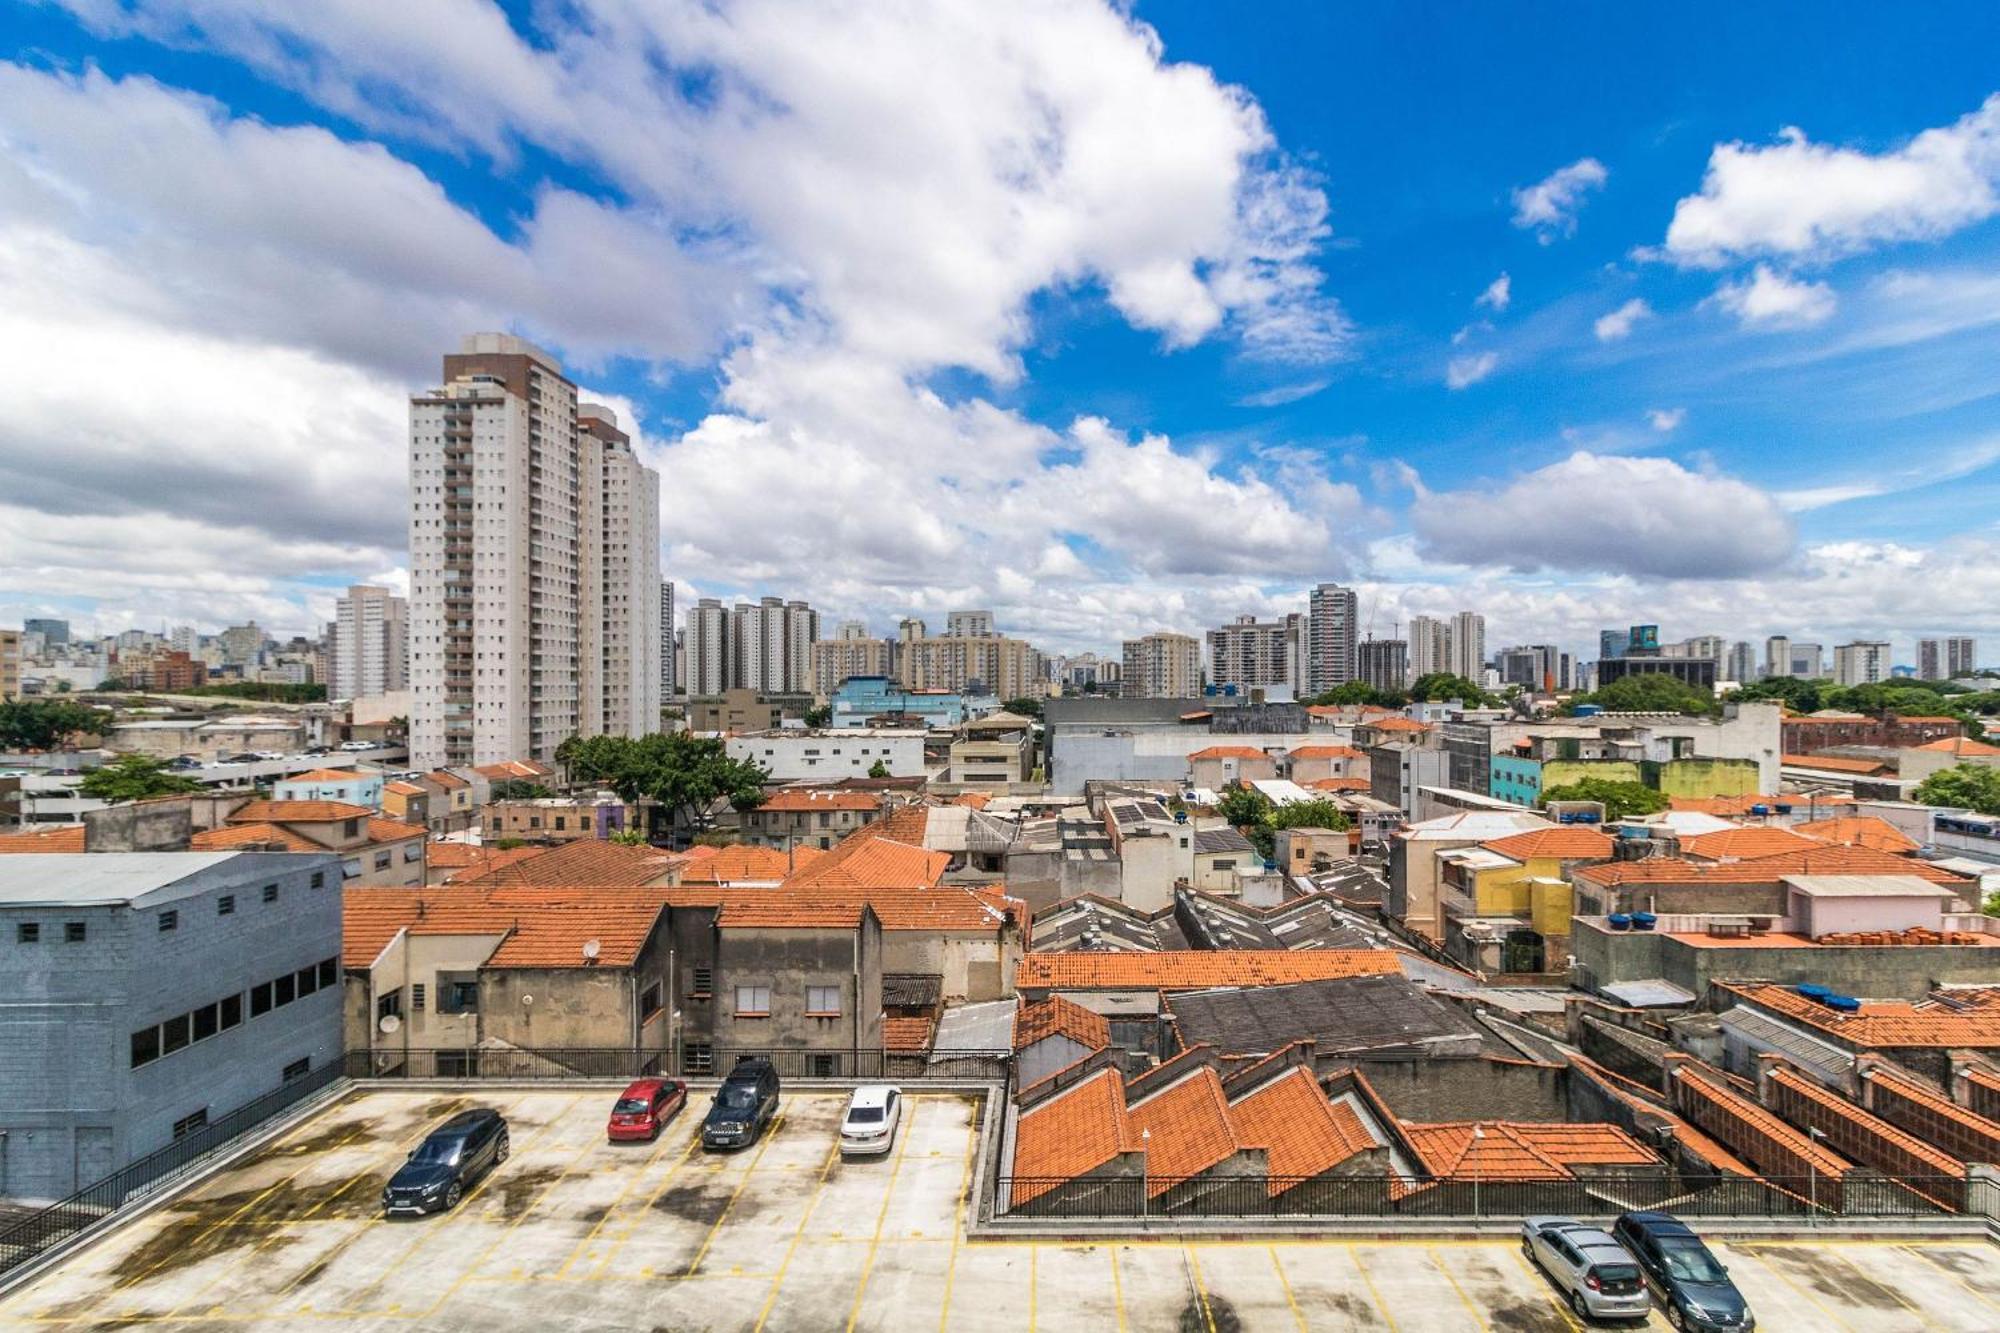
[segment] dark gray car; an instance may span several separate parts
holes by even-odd
[[[1613,1234],[1637,1260],[1650,1286],[1659,1294],[1671,1324],[1678,1329],[1714,1333],[1744,1333],[1755,1328],[1755,1320],[1743,1296],[1730,1279],[1726,1270],[1692,1230],[1669,1213],[1653,1211],[1636,1211],[1623,1214],[1614,1225]]]
[[[507,1124],[498,1111],[483,1108],[460,1112],[431,1132],[389,1181],[382,1195],[382,1206],[388,1214],[422,1214],[453,1209],[474,1182],[506,1160],[511,1148]]]
[[[768,1059],[744,1056],[730,1071],[716,1095],[702,1125],[701,1135],[704,1148],[728,1148],[748,1146],[756,1141],[776,1116],[779,1108],[779,1079]]]

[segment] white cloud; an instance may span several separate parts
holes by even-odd
[[[1777,272],[1763,264],[1757,264],[1749,280],[1722,284],[1711,299],[1738,318],[1742,326],[1765,329],[1785,329],[1806,327],[1823,322],[1833,314],[1838,299],[1826,283],[1798,280]]]
[[[1686,409],[1681,407],[1667,409],[1650,409],[1646,414],[1648,422],[1655,431],[1664,434],[1673,432],[1682,424],[1686,416]]]
[[[1682,265],[1717,267],[1742,257],[1773,256],[1820,261],[1899,241],[1936,239],[2000,212],[2000,93],[1952,125],[1926,130],[1898,149],[1877,153],[1813,143],[1796,127],[1787,127],[1773,144],[1723,143],[1713,148],[1700,193],[1679,200],[1665,240],[1664,254]]]
[[[1608,177],[1607,169],[1595,157],[1586,157],[1558,169],[1537,184],[1514,189],[1512,196],[1515,207],[1512,223],[1518,228],[1534,230],[1543,244],[1551,243],[1556,237],[1574,234],[1578,214],[1588,193],[1603,186]]]
[[[1331,385],[1331,379],[1320,378],[1301,382],[1281,385],[1246,395],[1237,400],[1237,406],[1263,408],[1269,408],[1287,405],[1314,396]]]
[[[1464,389],[1488,377],[1498,365],[1498,354],[1489,351],[1451,358],[1447,365],[1446,382],[1449,389],[1455,391]]]
[[[1652,316],[1653,312],[1644,299],[1632,298],[1613,311],[1598,318],[1593,325],[1595,336],[1599,342],[1609,342],[1622,340],[1630,334],[1637,323]]]
[[[1509,273],[1503,272],[1486,287],[1475,301],[1475,306],[1483,306],[1498,312],[1505,312],[1511,301],[1511,281]]]
[[[1600,455],[1580,450],[1564,460],[1523,475],[1495,490],[1420,491],[1410,511],[1422,555],[1457,564],[1506,567],[1519,571],[1608,571],[1653,578],[1729,578],[1770,571],[1792,553],[1793,525],[1770,495],[1736,479],[1691,471],[1668,459]]]
[[[1872,469],[1866,477],[1844,480],[1825,480],[1820,485],[1781,492],[1776,498],[1790,511],[1808,511],[1853,500],[1901,493],[1939,484],[1981,472],[2000,461],[2000,435],[1976,438],[1954,446],[1928,445],[1923,451],[1923,462],[1918,466],[1892,470]]]

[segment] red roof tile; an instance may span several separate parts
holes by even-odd
[[[887,1017],[882,1020],[882,1046],[885,1051],[920,1054],[929,1051],[935,1027],[935,1020],[929,1017]]]
[[[1863,847],[1894,854],[1904,854],[1918,850],[1919,845],[1885,820],[1870,816],[1845,816],[1793,825],[1793,831],[1805,836],[1827,842]]]
[[[1211,1066],[1205,1066],[1128,1106],[1127,1118],[1131,1133],[1143,1143],[1147,1153],[1148,1197],[1157,1197],[1187,1178],[1208,1170],[1240,1150],[1219,1077]]]
[[[280,825],[271,823],[233,823],[222,828],[197,832],[190,836],[190,851],[213,851],[243,849],[276,850],[301,853],[326,852],[330,850]]]
[[[1712,860],[1744,860],[1777,855],[1811,848],[1816,840],[1777,826],[1753,826],[1717,830],[1682,839],[1682,850],[1687,855]]]
[[[338,769],[323,768],[290,775],[278,780],[278,784],[305,783],[347,783],[372,779],[380,776],[372,773],[365,774],[353,769],[342,770]]]
[[[227,817],[229,823],[315,823],[367,818],[376,813],[368,807],[335,801],[307,801],[253,800],[240,807]]]
[[[843,811],[866,812],[881,809],[882,798],[874,792],[791,788],[768,793],[755,810],[767,812],[792,813],[822,811]]]
[[[1429,1124],[1405,1123],[1399,1127],[1428,1175],[1445,1180],[1560,1180],[1572,1178],[1574,1165],[1661,1165],[1661,1159],[1617,1126],[1606,1123],[1551,1123],[1473,1122]]]
[[[704,883],[727,884],[745,882],[778,883],[796,870],[825,855],[820,849],[801,846],[787,852],[769,848],[739,844],[713,850],[713,854],[689,865],[683,876],[683,883]]]
[[[1766,1009],[1860,1048],[2000,1048],[2000,1008],[1982,1007],[1964,1012],[1932,1003],[1915,1004],[1902,1000],[1865,1000],[1857,1013],[1843,1014],[1802,995],[1790,986],[1755,983],[1716,983],[1724,989]]]
[[[1341,745],[1304,745],[1289,751],[1289,757],[1294,760],[1303,759],[1357,759],[1365,757],[1361,751],[1351,746]]]
[[[1531,830],[1494,839],[1482,844],[1486,849],[1518,861],[1536,858],[1578,859],[1607,859],[1613,855],[1613,840],[1598,830],[1573,825]]]
[[[1200,989],[1223,986],[1257,986],[1370,975],[1400,975],[1396,953],[1386,950],[1217,950],[1139,953],[1074,951],[1028,953],[1019,961],[1016,977],[1016,989]]]
[[[1231,1101],[1228,1109],[1238,1139],[1245,1147],[1265,1149],[1270,1194],[1277,1195],[1305,1178],[1315,1177],[1378,1144],[1348,1103],[1331,1104],[1308,1068],[1296,1065],[1280,1076]]]
[[[1123,1154],[1138,1150],[1138,1133],[1127,1121],[1123,1083],[1116,1071],[1106,1069],[1022,1112],[1016,1126],[1012,1203],[1026,1203],[1057,1187],[1060,1183],[1099,1170]]]
[[[1108,1021],[1101,1015],[1060,996],[1051,996],[1037,1003],[1022,1003],[1017,1010],[1014,1028],[1014,1049],[1020,1050],[1052,1036],[1062,1035],[1092,1050],[1108,1047],[1112,1042]]]
[[[1823,844],[1808,849],[1771,856],[1721,863],[1697,863],[1671,857],[1585,866],[1575,871],[1579,877],[1604,885],[1644,882],[1776,883],[1785,876],[1803,874],[1843,875],[1864,874],[1913,875],[1940,884],[1963,887],[1968,881],[1932,863],[1902,857],[1864,847]]]
[[[82,853],[85,849],[85,830],[81,824],[0,835],[0,853]]]
[[[1920,751],[1944,753],[1963,758],[2000,756],[2000,748],[1969,737],[1957,737],[1938,740],[1914,747]],[[1931,720],[1905,718],[1904,721]]]
[[[400,930],[414,934],[492,936],[501,941],[485,967],[623,967],[632,965],[665,904],[661,894],[566,890],[497,889],[491,892],[438,886],[430,888],[350,887],[343,891],[343,965],[349,968],[368,968]],[[582,946],[591,939],[600,942],[596,962],[585,959]]]
[[[680,857],[649,846],[635,846],[604,840],[580,839],[544,851],[533,857],[496,865],[479,874],[457,878],[454,883],[502,883],[553,887],[566,886],[623,884],[634,885],[664,883],[682,862]]]
[[[1302,785],[1311,790],[1335,792],[1367,792],[1373,789],[1369,779],[1353,776],[1339,776],[1312,780]]]
[[[1833,772],[1842,772],[1863,775],[1876,775],[1889,770],[1889,765],[1882,761],[1877,760],[1825,755],[1808,755],[1784,754],[1781,761],[1784,766],[1810,768]]]
[[[448,871],[447,880],[469,878],[501,866],[543,855],[549,849],[532,846],[504,849],[496,847],[453,841],[439,841],[427,846],[427,860],[429,871]]]
[[[1188,754],[1189,761],[1204,760],[1235,759],[1267,759],[1271,757],[1261,750],[1252,747],[1237,745],[1216,745]]]

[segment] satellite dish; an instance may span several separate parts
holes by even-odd
[[[532,994],[523,994],[520,999],[520,1003],[525,1006],[531,1005],[533,1001]]]
[[[383,1034],[393,1034],[401,1028],[401,1018],[393,1012],[382,1016],[379,1021],[378,1028]]]
[[[601,951],[601,941],[594,938],[585,942],[581,949],[585,960],[596,961]]]

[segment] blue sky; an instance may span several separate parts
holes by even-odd
[[[976,604],[1052,648],[1114,648],[1118,636],[1288,609],[1319,578],[1358,582],[1379,632],[1416,612],[1485,611],[1493,643],[1552,640],[1581,651],[1599,626],[1657,619],[1668,636],[1844,638],[1970,632],[2000,637],[2000,193],[2000,11],[1980,5],[1731,7],[1270,5],[1253,16],[1211,4],[784,7],[753,3],[275,7],[235,0],[74,0],[9,7],[0,97],[0,281],[20,296],[0,329],[35,391],[0,408],[0,619],[64,612],[109,628],[174,620],[312,626],[344,580],[401,577],[401,403],[461,331],[504,326],[537,338],[635,420],[662,474],[667,573],[704,595],[782,592],[876,624]]]

